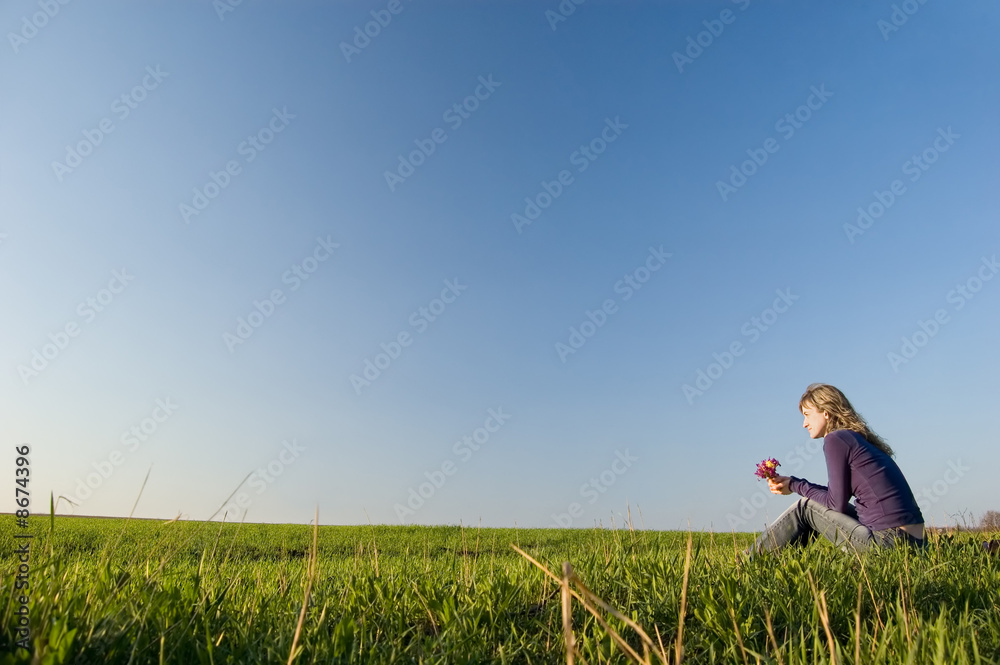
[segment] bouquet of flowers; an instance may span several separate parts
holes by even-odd
[[[781,465],[775,458],[770,458],[762,461],[757,465],[755,475],[760,479],[765,479],[769,480],[775,478],[777,467]]]

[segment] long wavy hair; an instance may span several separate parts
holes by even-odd
[[[807,406],[811,407],[820,412],[825,412],[830,415],[824,435],[838,429],[846,429],[856,432],[862,436],[874,446],[891,457],[895,456],[894,451],[867,423],[863,417],[856,411],[842,391],[832,385],[820,383],[815,383],[808,386],[801,398],[799,404],[800,411]]]

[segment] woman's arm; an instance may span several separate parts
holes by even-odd
[[[800,478],[794,477],[789,478],[788,487],[791,491],[813,500],[833,510],[843,513],[848,512],[851,495],[851,473],[848,458],[848,443],[835,433],[831,433],[824,439],[824,450],[826,458],[829,479],[827,487],[814,484]]]

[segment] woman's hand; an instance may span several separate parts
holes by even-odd
[[[775,494],[787,495],[792,493],[789,487],[791,477],[777,475],[772,479],[768,480],[770,491]]]

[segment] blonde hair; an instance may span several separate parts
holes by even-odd
[[[808,386],[801,398],[799,404],[800,411],[807,406],[812,407],[820,412],[826,412],[829,416],[824,435],[838,429],[846,429],[856,432],[862,436],[874,446],[891,457],[895,456],[892,448],[879,436],[875,433],[860,414],[856,411],[842,391],[829,384],[815,383]]]

